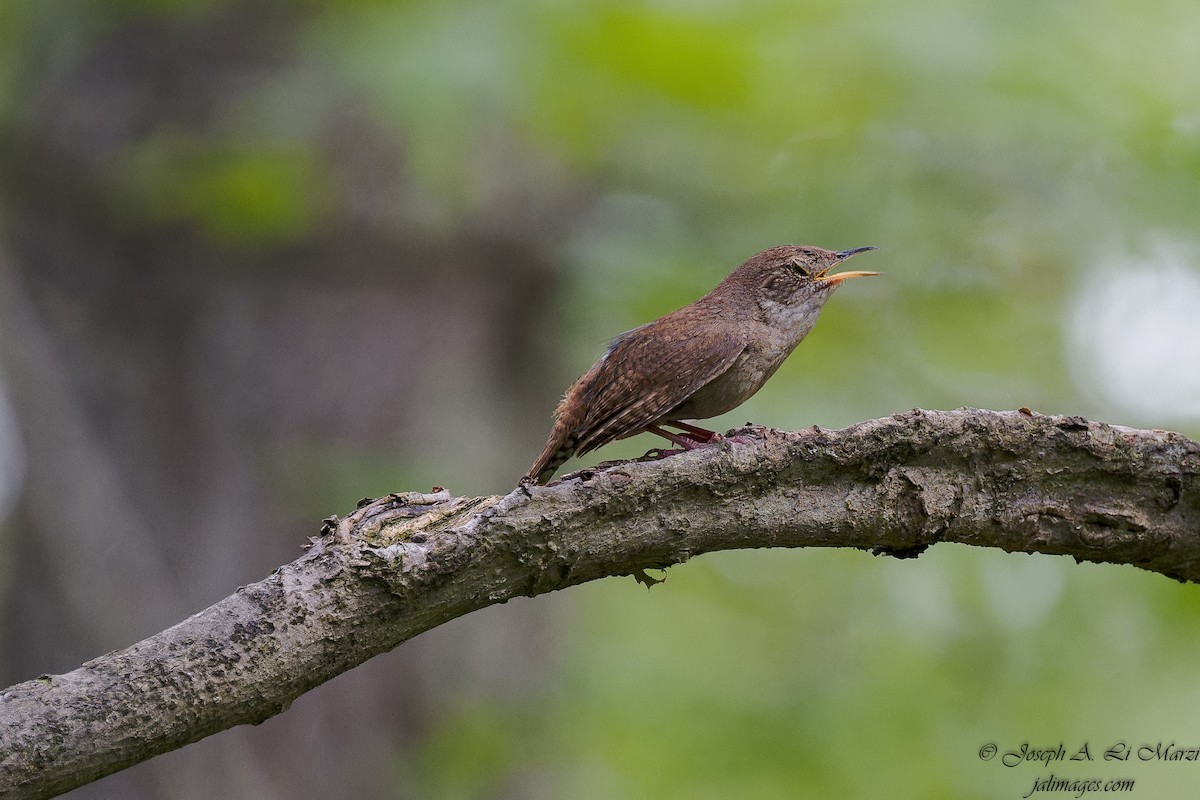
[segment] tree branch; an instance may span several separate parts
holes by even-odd
[[[504,497],[456,498],[443,491],[397,494],[365,504],[344,520],[332,519],[304,556],[168,630],[60,676],[43,676],[0,693],[0,796],[47,797],[233,726],[264,721],[316,685],[439,624],[482,607],[615,575],[638,575],[713,550],[765,547],[839,546],[910,556],[939,541],[1072,556],[1077,560],[1129,564],[1183,581],[1200,581],[1200,445],[1180,435],[1018,412],[916,410],[842,429],[787,432],[747,427],[734,440],[656,461],[615,463],[581,471],[549,486],[520,487]]]

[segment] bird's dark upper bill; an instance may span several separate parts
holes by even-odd
[[[838,261],[818,274],[817,277],[821,278],[827,285],[832,286],[850,278],[879,275],[881,273],[869,271],[849,271],[832,275],[826,275],[832,267],[858,253],[879,249],[874,246],[865,246],[843,251],[837,251]]]
[[[866,246],[842,251],[837,251],[836,254],[839,257],[839,261],[844,260],[858,253],[879,249],[874,246]]]

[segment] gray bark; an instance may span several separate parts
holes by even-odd
[[[504,496],[462,498],[444,492],[395,494],[364,505],[344,519],[331,521],[304,556],[171,628],[63,675],[45,675],[0,693],[0,794],[6,797],[47,797],[238,724],[257,723],[279,713],[303,692],[433,627],[482,607],[610,576],[632,575],[649,584],[646,568],[663,568],[706,552],[736,548],[826,546],[854,547],[894,555],[914,555],[942,541],[1132,565],[1184,581],[1200,580],[1200,445],[1176,433],[1130,429],[1074,418],[963,409],[951,412],[913,411],[835,431],[741,428],[736,439],[657,461],[615,463],[581,471],[548,486],[522,486]]]

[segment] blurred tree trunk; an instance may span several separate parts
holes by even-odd
[[[28,471],[14,529],[23,535],[3,545],[14,564],[5,607],[0,685],[70,668],[96,653],[127,645],[205,606],[295,555],[327,507],[304,519],[290,513],[289,463],[337,444],[352,454],[386,441],[398,490],[408,463],[427,474],[482,482],[471,490],[510,486],[532,455],[529,410],[547,391],[543,354],[533,339],[555,279],[533,224],[522,230],[520,200],[497,220],[484,211],[468,231],[436,237],[418,232],[397,200],[405,194],[402,153],[334,82],[313,87],[339,100],[311,122],[308,145],[336,182],[321,224],[286,241],[232,245],[211,238],[182,211],[132,221],[113,187],[123,157],[163,130],[204,141],[260,87],[298,65],[290,44],[298,21],[253,6],[177,19],[47,20],[30,44],[19,91],[21,113],[6,124],[2,184],[7,210],[7,249],[0,257],[0,359],[28,452]],[[252,736],[237,729],[78,790],[72,797],[238,798],[360,798],[383,794],[390,760],[420,733],[430,693],[443,689],[430,666],[454,652],[459,671],[488,668],[485,686],[518,688],[535,679],[544,621],[500,613],[376,660],[320,690]],[[337,481],[338,461],[308,468],[317,487]]]

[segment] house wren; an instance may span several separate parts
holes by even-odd
[[[553,429],[544,448],[524,478],[542,483],[573,455],[581,455],[610,442],[644,432],[657,433],[687,450],[720,439],[718,434],[682,421],[710,418],[732,410],[756,393],[814,326],[824,304],[841,281],[880,273],[857,271],[828,274],[834,266],[857,253],[877,248],[868,246],[837,252],[809,246],[776,246],[751,256],[704,297],[663,317],[617,336],[599,360],[570,387],[556,409]],[[661,425],[677,429],[680,433],[664,430]]]

